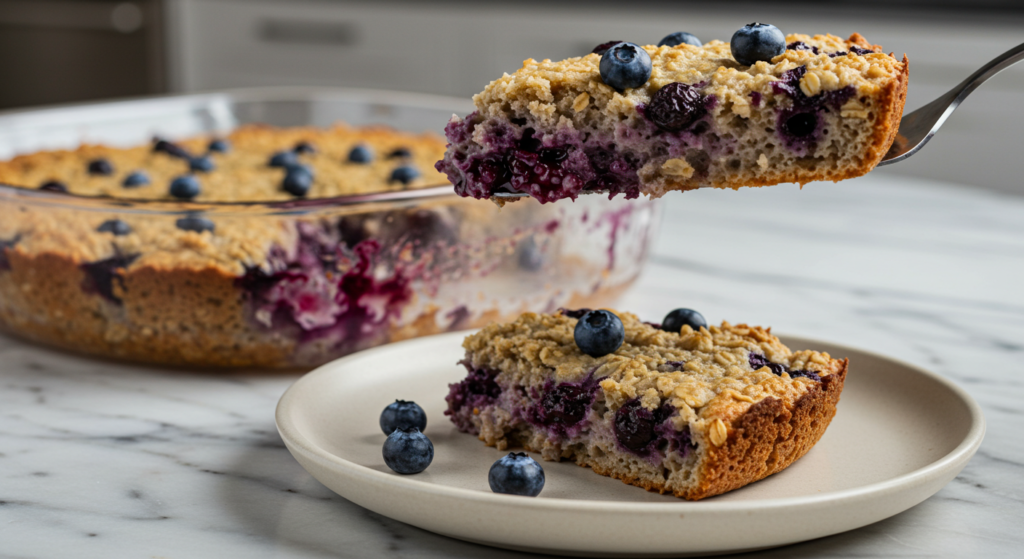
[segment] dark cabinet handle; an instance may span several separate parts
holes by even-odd
[[[257,30],[257,37],[264,42],[294,44],[353,46],[357,44],[359,39],[359,30],[356,24],[349,22],[322,22],[305,20],[265,19],[258,23]]]

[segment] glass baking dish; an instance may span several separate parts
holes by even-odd
[[[499,208],[491,203],[457,197],[449,184],[414,190],[268,203],[194,203],[79,196],[0,184],[0,330],[42,343],[97,355],[153,363],[207,367],[310,367],[364,348],[413,337],[475,327],[524,312],[610,305],[637,277],[645,262],[658,220],[659,202],[648,200],[608,200],[598,195],[543,205],[527,199]],[[148,142],[154,136],[173,138],[222,133],[247,123],[328,126],[340,120],[353,125],[383,124],[409,132],[440,131],[453,113],[468,113],[471,105],[461,100],[392,92],[297,88],[273,88],[231,91],[0,113],[0,160],[39,150],[72,149],[86,142],[128,147]],[[113,218],[132,224],[133,233],[122,237],[98,231],[98,225]],[[183,219],[208,220],[214,231],[184,232],[175,223]]]

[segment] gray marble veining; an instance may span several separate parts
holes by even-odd
[[[749,556],[766,557],[1015,557],[1024,544],[1024,385],[1024,292],[1018,286],[1024,273],[1024,199],[879,174],[839,184],[690,193],[669,196],[663,228],[644,276],[620,305],[654,321],[676,305],[698,307],[709,319],[772,325],[778,331],[857,346],[923,366],[953,379],[981,403],[989,426],[984,444],[960,476],[931,499],[897,516],[859,530]],[[276,434],[272,416],[278,397],[297,376],[272,373],[204,374],[107,362],[61,353],[0,336],[0,558],[111,557],[325,558],[336,557],[522,557],[526,554],[487,548],[442,537],[384,518],[345,501],[316,482],[292,459]]]

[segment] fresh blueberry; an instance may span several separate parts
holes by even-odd
[[[128,188],[134,188],[144,186],[150,184],[150,178],[145,172],[139,171],[135,171],[126,176],[122,183],[123,187]]]
[[[207,156],[200,156],[189,159],[190,170],[193,172],[200,172],[207,173],[213,171],[216,167],[212,159]]]
[[[109,232],[116,236],[121,236],[130,234],[132,231],[131,227],[125,222],[119,219],[112,219],[103,222],[97,229],[97,232]]]
[[[215,139],[215,140],[210,141],[207,148],[208,152],[227,153],[231,148],[230,144],[227,140],[221,139]]]
[[[674,82],[666,85],[653,95],[645,110],[645,115],[661,129],[667,131],[672,132],[684,130],[706,114],[705,106],[707,99],[694,87],[685,83]]]
[[[181,199],[192,199],[199,195],[201,189],[199,181],[193,175],[183,175],[174,179],[171,183],[169,191],[172,196]]]
[[[613,46],[624,41],[614,40],[616,41],[609,41],[596,46],[591,52],[595,54],[602,55]]]
[[[396,400],[394,403],[390,404],[382,411],[379,422],[382,430],[384,434],[389,435],[397,429],[402,429],[407,430],[412,428],[416,428],[423,432],[427,424],[427,418],[425,412],[419,405],[412,401]]]
[[[354,163],[370,163],[373,159],[373,153],[369,147],[360,143],[351,149],[348,155],[348,161]]]
[[[404,147],[399,147],[390,152],[387,156],[388,159],[399,158],[408,158],[412,156],[411,152],[408,148]]]
[[[90,161],[88,164],[87,170],[90,175],[107,176],[112,175],[114,171],[112,164],[106,158],[98,158]]]
[[[406,186],[420,175],[419,170],[415,167],[408,165],[403,165],[394,169],[390,175],[389,182],[400,182]]]
[[[604,83],[620,91],[641,86],[646,83],[652,72],[652,63],[650,57],[646,51],[636,44],[626,42],[622,42],[611,47],[602,55],[599,66],[601,76]]]
[[[545,475],[543,469],[535,460],[524,453],[520,452],[510,454],[499,459],[491,466],[488,477],[489,484],[493,492],[505,494],[534,497],[540,494],[545,484]]]
[[[287,192],[295,196],[305,196],[311,188],[313,181],[313,175],[310,169],[305,166],[296,164],[287,167],[285,176],[282,183],[282,188]]]
[[[383,446],[382,454],[387,467],[400,474],[414,474],[424,471],[432,461],[434,454],[434,447],[430,440],[416,427],[408,429],[397,428],[389,434]]]
[[[272,155],[268,162],[268,166],[273,167],[286,167],[297,164],[298,162],[295,152],[291,151],[279,151]]]
[[[187,215],[176,220],[175,224],[178,229],[186,231],[190,231],[200,233],[207,231],[213,232],[215,228],[215,224],[210,220],[198,215]]]
[[[67,193],[68,189],[66,185],[59,181],[53,180],[44,182],[41,186],[40,184],[39,190],[54,192]]]
[[[601,310],[596,310],[587,313],[579,319],[574,330],[574,339],[577,345],[584,353],[593,357],[600,357],[615,352],[623,343],[625,338],[623,325],[619,317],[609,311]]]
[[[317,152],[316,148],[310,142],[306,141],[299,141],[293,148],[293,152],[300,154],[312,154]]]
[[[684,44],[701,47],[703,44],[697,37],[689,33],[683,32],[675,32],[666,36],[659,42],[657,46],[668,46],[673,47]]]
[[[171,142],[161,139],[156,139],[153,148],[153,152],[165,153],[173,157],[184,159],[191,159],[191,154],[184,148]]]
[[[698,312],[691,309],[680,308],[670,311],[664,318],[661,325],[662,330],[675,333],[679,333],[684,325],[690,325],[693,330],[697,331],[702,327],[707,328],[707,323],[704,317]]]
[[[735,32],[731,39],[730,45],[732,54],[736,61],[743,65],[752,65],[759,61],[768,61],[781,54],[786,50],[785,36],[778,28],[772,25],[755,22],[747,25]]]

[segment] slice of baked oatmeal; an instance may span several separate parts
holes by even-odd
[[[679,331],[665,331],[628,313],[616,313],[624,328],[624,342],[613,352],[594,358],[579,349],[573,332],[585,311],[562,311],[553,315],[526,313],[511,323],[493,324],[465,339],[467,378],[450,386],[447,413],[460,431],[477,435],[485,444],[502,449],[519,446],[553,460],[565,459],[636,486],[693,500],[727,492],[781,471],[806,453],[821,437],[835,413],[849,363],[815,351],[791,351],[765,328],[725,323],[696,331],[684,324]]]
[[[901,62],[855,33],[847,41],[835,36],[794,34],[785,37],[785,50],[775,57],[748,65],[738,62],[728,43],[715,40],[702,45],[636,46],[636,56],[650,59],[650,76],[640,86],[616,89],[602,73],[602,55],[596,53],[559,61],[527,59],[520,70],[494,80],[474,98],[476,111],[464,118],[454,117],[446,128],[448,150],[436,169],[446,173],[460,195],[486,199],[503,192],[523,192],[545,203],[595,190],[632,199],[644,193],[657,198],[669,191],[703,187],[732,188],[853,178],[867,173],[881,160],[895,137],[904,106],[909,66],[905,55]]]

